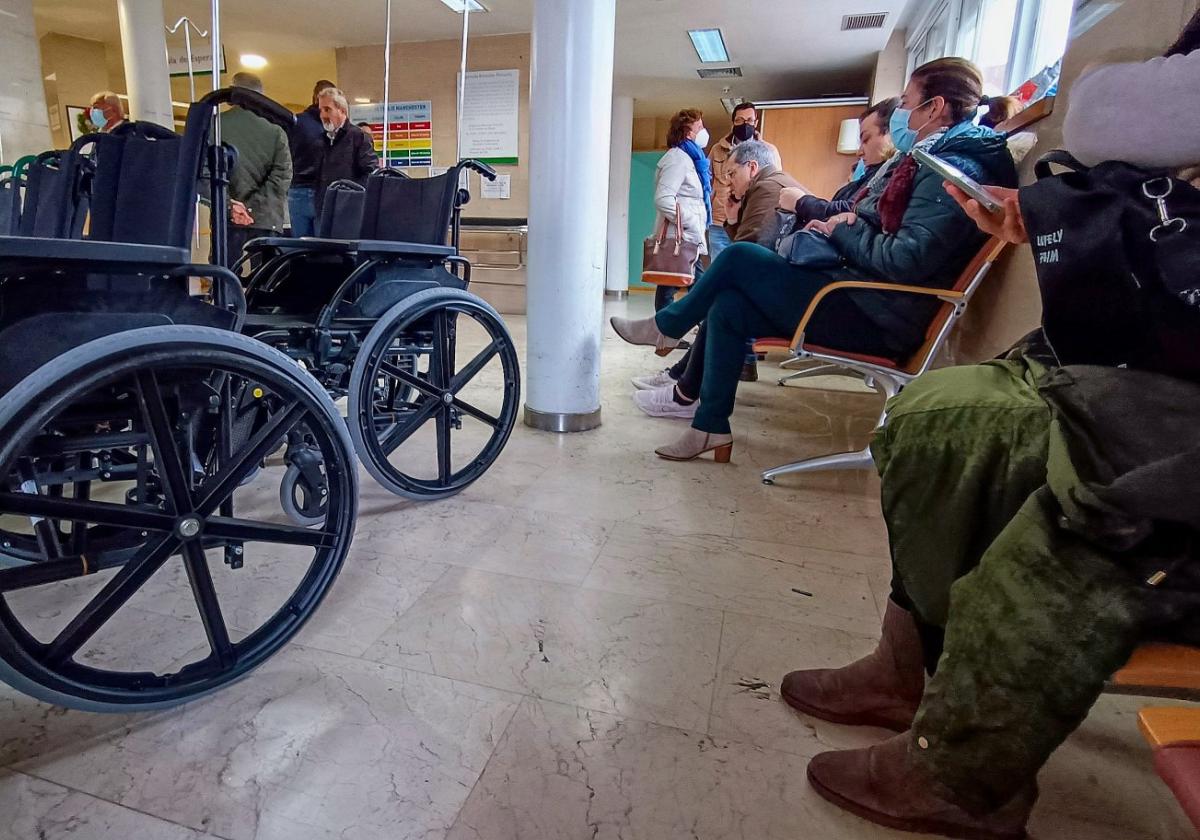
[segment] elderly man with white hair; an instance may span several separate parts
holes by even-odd
[[[315,199],[316,215],[320,216],[326,189],[336,180],[352,180],[364,185],[367,177],[379,166],[371,137],[348,121],[348,102],[342,91],[331,86],[318,93],[319,116],[325,132],[325,144],[323,148]]]

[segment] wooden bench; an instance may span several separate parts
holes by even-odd
[[[1200,831],[1200,708],[1152,707],[1141,710],[1139,717],[1139,725],[1146,739],[1154,749],[1155,769],[1180,803],[1184,811],[1195,827]]]
[[[1108,687],[1110,693],[1154,696],[1171,698],[1200,700],[1200,648],[1168,644],[1146,644],[1135,651],[1128,664],[1114,675]]]
[[[1156,707],[1143,708],[1139,714],[1139,729],[1153,749],[1156,770],[1178,800],[1190,820],[1200,831],[1200,707]],[[1200,649],[1171,644],[1147,644],[1135,651],[1128,664],[1110,680],[1109,692],[1200,700]]]

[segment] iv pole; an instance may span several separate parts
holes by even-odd
[[[463,0],[463,18],[460,73],[459,80],[457,117],[456,130],[456,162],[462,160],[462,124],[463,120],[467,64],[470,5],[470,0]]]
[[[201,29],[192,22],[189,17],[183,15],[173,26],[167,27],[167,33],[174,35],[183,25],[187,60],[188,74],[190,89],[190,98],[192,102],[196,101],[191,35],[193,29],[200,38],[208,37],[208,32]]]
[[[384,63],[383,125],[383,168],[389,168],[390,112],[390,68],[392,4],[392,0],[385,0],[386,5],[385,28]]]

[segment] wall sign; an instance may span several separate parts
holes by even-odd
[[[406,102],[393,102],[389,104],[387,165],[394,167],[430,167],[433,161],[432,124],[432,101],[410,101]],[[384,120],[382,103],[361,105],[351,105],[348,118],[354,123],[368,123],[376,151],[382,159],[384,152]]]
[[[466,76],[460,131],[462,158],[472,158],[496,165],[517,165],[519,157],[518,141],[519,135],[519,96],[520,70],[469,71]]]
[[[173,77],[188,77],[188,54],[185,43],[181,37],[178,44],[168,44],[167,51],[167,63],[169,75]],[[198,39],[192,43],[191,59],[192,59],[193,76],[211,75],[212,63],[212,52],[211,43]],[[219,71],[223,74],[227,72],[225,51],[223,47]]]

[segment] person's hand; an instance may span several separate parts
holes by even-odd
[[[849,212],[836,215],[824,221],[819,220],[815,220],[806,225],[804,229],[810,231],[816,232],[829,237],[839,225],[853,226],[858,220],[857,214]]]
[[[734,196],[732,192],[727,196],[725,207],[727,217],[734,219],[736,219],[740,211],[742,201]]]
[[[1002,206],[998,212],[991,212],[956,186],[947,182],[945,186],[946,191],[963,209],[982,231],[1014,244],[1028,244],[1028,235],[1021,215],[1017,190],[990,186],[985,188]]]
[[[248,208],[242,202],[235,200],[231,200],[230,205],[230,215],[231,221],[234,225],[243,226],[248,226],[254,224],[254,219]]]
[[[788,187],[781,190],[779,197],[779,209],[785,210],[790,212],[794,210],[801,199],[809,194],[805,189],[797,187]]]

